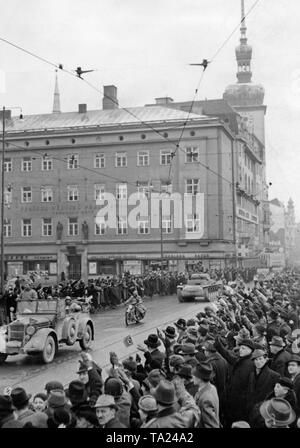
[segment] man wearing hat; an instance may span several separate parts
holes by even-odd
[[[212,377],[213,371],[211,364],[206,362],[202,362],[193,368],[192,372],[194,379],[194,383],[198,386],[198,390],[195,396],[196,403],[200,410],[201,415],[200,420],[200,428],[220,428],[219,411],[219,399],[218,394],[216,388],[210,381]]]
[[[269,367],[280,374],[280,376],[288,376],[287,368],[287,364],[286,364],[292,355],[285,349],[285,344],[283,340],[280,336],[273,336],[269,344],[270,346],[270,352],[272,355],[271,361]]]
[[[148,422],[147,428],[187,428],[187,423],[183,416],[177,411],[175,405],[177,401],[176,398],[175,389],[174,385],[170,382],[166,380],[161,380],[157,387],[151,392],[153,396],[156,400],[158,408],[157,416],[151,420],[153,421]]]
[[[70,407],[67,401],[67,399],[65,391],[60,389],[56,389],[58,390],[51,390],[48,398],[47,405],[45,412],[51,421],[53,419],[54,411],[57,409],[63,409],[69,411]]]
[[[105,382],[104,387],[104,392],[106,395],[110,395],[114,397],[115,403],[117,407],[117,411],[116,415],[119,421],[127,427],[131,426],[130,425],[130,415],[132,404],[133,399],[131,394],[125,389],[121,380],[113,377],[108,377]],[[132,384],[131,386],[132,390],[133,388]]]
[[[196,353],[195,345],[192,343],[189,342],[182,344],[181,348],[178,350],[178,354],[184,358],[185,365],[186,364],[190,364],[193,368],[198,362],[195,356],[197,352]]]
[[[48,399],[51,391],[52,390],[64,390],[64,387],[62,383],[57,381],[50,381],[45,385],[45,389],[47,394]]]
[[[102,386],[103,388],[102,380],[95,368],[88,364],[82,361],[79,361],[80,366],[77,372],[79,376],[79,380],[85,385],[86,392],[88,397],[90,406],[94,406],[99,396],[102,392]]]
[[[12,404],[14,409],[14,413],[17,420],[21,422],[23,424],[25,424],[29,417],[35,413],[30,409],[29,408],[29,401],[32,395],[28,395],[24,389],[20,387],[17,387],[12,390],[11,395]]]
[[[203,344],[202,350],[205,356],[205,360],[212,365],[213,371],[212,383],[215,385],[218,393],[220,410],[220,417],[222,421],[223,412],[225,408],[226,404],[226,394],[227,384],[229,376],[229,367],[228,363],[221,355],[216,349],[212,341],[208,341]]]
[[[268,356],[265,350],[261,349],[255,349],[252,355],[252,359],[254,363],[255,370],[251,372],[249,380],[249,412],[251,413],[255,405],[264,401],[273,390],[275,385],[278,381],[280,377],[278,373],[270,369],[267,364],[268,362]]]
[[[173,324],[177,327],[178,333],[177,342],[179,345],[186,336],[186,330],[187,326],[186,324],[186,320],[182,318],[181,318],[175,323]]]
[[[300,358],[298,355],[294,354],[287,362],[288,374],[289,372],[290,377],[293,382],[293,385],[297,400],[297,413],[300,413]]]
[[[106,394],[102,394],[98,399],[95,405],[96,413],[100,427],[103,428],[127,428],[124,424],[120,422],[116,415],[118,408],[116,404],[113,396]]]
[[[274,308],[273,307],[268,314],[268,316],[270,320],[267,325],[267,333],[266,337],[268,342],[270,342],[274,335],[275,336],[279,336],[280,330],[280,325],[279,312]]]
[[[158,349],[161,344],[157,334],[150,334],[144,343],[148,348],[144,348],[141,344],[137,345],[138,349],[144,352],[145,362],[145,370],[148,372],[154,368],[162,368],[165,357],[165,354]]]
[[[218,351],[228,362],[232,367],[231,374],[228,383],[227,395],[226,416],[227,425],[230,427],[232,422],[240,420],[247,420],[248,414],[248,399],[249,381],[251,373],[254,369],[254,365],[251,357],[254,350],[254,343],[249,339],[245,339],[240,343],[238,355],[228,350],[223,345],[221,340],[218,335],[215,342],[215,346]]]

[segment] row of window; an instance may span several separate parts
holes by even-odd
[[[191,233],[200,232],[200,220],[199,216],[195,214],[190,216],[185,220],[186,232]],[[53,223],[52,218],[42,218],[42,236],[49,237],[54,235]],[[32,219],[23,219],[21,223],[21,233],[22,237],[32,237]],[[68,236],[79,236],[79,231],[78,218],[68,218]],[[116,233],[119,235],[123,235],[128,233],[128,227],[127,218],[118,217]],[[150,234],[150,219],[138,220],[138,234]],[[162,233],[169,234],[173,232],[172,217],[166,217],[162,219]],[[102,221],[98,219],[96,224],[95,222],[94,233],[96,235],[104,235],[106,231],[106,224],[104,218]],[[4,237],[12,237],[12,219],[4,219]]]
[[[200,183],[199,179],[186,179],[185,184],[185,194],[195,195],[200,192]],[[54,192],[54,187],[50,186],[43,186],[41,189],[41,202],[53,202]],[[67,201],[79,201],[79,185],[69,185],[67,188]],[[31,203],[33,200],[32,186],[21,187],[21,203]],[[127,199],[128,194],[127,189],[127,183],[116,184],[116,199]],[[100,200],[104,199],[105,189],[105,184],[94,184],[94,200]],[[151,191],[151,187],[149,182],[137,182],[137,192],[144,195],[149,196]],[[12,187],[10,186],[5,188],[5,204],[10,204],[12,201]],[[161,191],[164,192],[172,193],[172,184],[166,181],[161,181]]]
[[[200,158],[200,153],[199,148],[193,147],[188,147],[186,150],[186,163],[192,163],[199,162]],[[137,166],[150,166],[150,158],[149,151],[138,151],[137,156]],[[168,149],[160,151],[160,165],[170,165],[171,161],[174,156],[174,151]],[[66,159],[67,163],[67,169],[80,169],[79,160],[79,154],[68,154]],[[115,157],[115,167],[127,167],[127,152],[116,152]],[[106,158],[104,153],[94,154],[94,168],[105,168],[106,164]],[[53,170],[53,158],[48,155],[42,157],[41,168],[44,171]],[[26,172],[32,171],[33,167],[31,157],[23,157],[21,164],[21,171]],[[4,165],[4,172],[13,172],[13,160],[10,158],[5,158]]]

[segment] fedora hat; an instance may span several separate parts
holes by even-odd
[[[67,396],[70,400],[72,404],[77,404],[86,401],[88,396],[85,386],[81,381],[77,380],[73,381],[69,384],[69,387],[66,393]]]
[[[256,348],[252,354],[252,359],[255,360],[255,359],[263,356],[267,356],[267,355],[266,351],[258,348]]]
[[[203,345],[202,349],[210,352],[215,353],[217,351],[215,347],[214,343],[210,342],[205,342]]]
[[[197,340],[198,338],[198,331],[196,326],[189,326],[186,331],[186,333],[189,338]]]
[[[285,345],[285,344],[282,337],[278,336],[273,336],[269,344],[269,345],[273,345],[279,347],[284,347]]]
[[[186,320],[182,318],[179,318],[177,322],[173,324],[175,325],[175,326],[181,330],[185,330],[186,328]]]
[[[187,327],[194,327],[196,324],[196,319],[192,318],[188,319],[186,323]]]
[[[177,375],[186,379],[192,379],[192,366],[187,364],[182,364],[184,365],[181,365],[178,371]]]
[[[88,371],[88,367],[87,364],[80,360],[79,361],[79,371],[78,369],[77,374],[83,373]]]
[[[181,348],[178,352],[178,355],[195,355],[196,351],[195,349],[195,345],[192,343],[184,343],[186,344],[182,344]]]
[[[285,363],[288,364],[291,362],[295,362],[299,364],[300,364],[300,357],[297,355],[293,354],[290,359]]]
[[[165,331],[164,329],[163,331],[168,338],[173,339],[174,339],[176,335],[175,328],[171,326],[168,326]]]
[[[169,365],[172,367],[178,367],[183,364],[185,362],[183,357],[179,355],[175,354],[173,355],[171,355],[169,359]]]
[[[260,408],[260,413],[265,420],[273,420],[273,424],[277,426],[281,426],[283,427],[288,425],[292,423],[295,419],[296,415],[291,406],[289,402],[281,398],[273,398],[273,399],[263,402]]]
[[[150,412],[154,412],[158,410],[158,408],[156,400],[153,395],[144,395],[139,399],[138,404],[139,409],[140,409],[146,413]]]
[[[11,397],[12,403],[14,408],[18,409],[21,408],[26,405],[29,401],[31,397],[31,394],[27,394],[25,390],[23,388],[19,387],[15,388],[14,388],[11,393]]]
[[[50,393],[48,400],[48,407],[55,408],[57,408],[65,406],[67,404],[66,395],[64,391],[59,389],[55,390],[51,390]]]
[[[161,380],[157,387],[153,390],[153,395],[157,402],[158,403],[165,406],[170,406],[174,404],[176,400],[175,395],[175,388],[173,384],[169,381],[165,380]]]
[[[278,383],[282,386],[290,389],[293,389],[294,387],[293,381],[289,378],[285,377],[282,377],[275,382]]]
[[[150,334],[146,340],[144,340],[144,344],[149,347],[152,348],[156,348],[161,345],[161,343],[156,334]]]
[[[255,349],[255,345],[253,341],[249,339],[244,339],[238,342],[239,347],[240,346],[244,346],[249,347],[253,352]]]
[[[208,362],[204,362],[197,364],[193,369],[191,374],[200,379],[208,381],[211,379],[213,371],[212,365]]]
[[[113,408],[117,410],[118,408],[116,404],[113,396],[108,394],[104,394],[99,396],[96,403],[94,407],[96,408],[101,407],[109,407]]]

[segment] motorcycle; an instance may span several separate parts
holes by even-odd
[[[126,309],[125,314],[125,322],[126,326],[130,325],[131,324],[139,323],[145,316],[146,312],[146,308],[143,312],[134,305],[133,304],[129,304]]]

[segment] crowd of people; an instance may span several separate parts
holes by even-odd
[[[200,265],[190,272],[181,272],[151,271],[139,276],[125,272],[121,277],[113,276],[103,276],[93,279],[89,279],[87,283],[82,280],[66,281],[63,274],[64,280],[53,286],[44,286],[43,283],[38,281],[32,276],[31,281],[21,281],[18,276],[13,284],[8,284],[5,293],[0,299],[0,326],[11,321],[16,312],[18,299],[22,299],[27,297],[44,299],[51,297],[57,297],[64,298],[68,297],[75,298],[91,297],[92,312],[116,308],[118,304],[123,303],[131,296],[132,292],[136,289],[141,297],[147,297],[151,298],[156,295],[163,296],[173,295],[177,293],[177,286],[181,284],[186,284],[190,274],[194,272],[203,272],[208,273],[213,280],[217,281],[222,280],[226,283],[237,280],[242,280],[247,283],[253,281],[256,270],[253,268],[241,268],[237,269],[232,267],[224,269],[206,269]]]
[[[264,282],[256,282],[251,290],[241,281],[232,282],[224,287],[222,294],[192,318],[187,320],[182,317],[161,331],[149,334],[142,344],[136,345],[137,354],[121,361],[116,353],[110,352],[111,367],[106,373],[92,358],[91,353],[82,352],[78,370],[67,387],[55,380],[46,384],[44,390],[32,397],[21,386],[7,391],[0,398],[0,427],[79,428],[287,428],[300,427],[300,333],[299,326],[300,292],[299,276],[291,270],[276,275]]]

